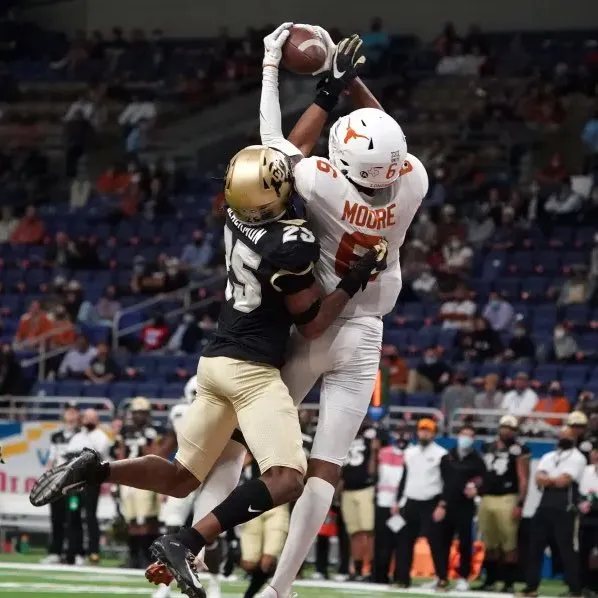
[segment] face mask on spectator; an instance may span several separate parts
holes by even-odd
[[[560,389],[557,388],[553,388],[549,390],[549,395],[553,397],[557,397],[561,396],[562,393],[561,393]]]
[[[424,355],[424,357],[423,359],[425,364],[429,364],[427,365],[433,364],[437,362],[437,357],[433,355]]]
[[[567,438],[563,438],[558,441],[557,446],[559,449],[563,450],[567,450],[572,448],[573,446],[573,442],[571,439]]]
[[[456,250],[460,248],[461,246],[461,242],[457,239],[455,239],[450,242],[450,248],[454,250]]]
[[[520,338],[524,336],[525,336],[525,329],[523,328],[516,328],[514,331],[514,336]]]
[[[474,441],[470,436],[464,435],[457,435],[457,446],[460,451],[465,451],[470,450],[473,445]]]
[[[84,426],[87,430],[91,432],[92,431],[97,427],[95,423],[85,423]]]
[[[190,324],[194,322],[194,316],[191,314],[186,314],[183,318],[184,323],[186,324]]]
[[[565,330],[562,328],[556,328],[554,331],[554,338],[559,339],[563,338],[565,335]]]
[[[142,264],[136,264],[134,267],[134,273],[137,274],[142,274],[144,271],[144,265]]]

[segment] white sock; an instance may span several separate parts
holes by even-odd
[[[237,486],[240,478],[246,453],[246,449],[238,442],[230,440],[208,476],[200,488],[198,496],[195,502],[193,520],[194,524],[207,515],[217,506],[224,501]]]
[[[329,511],[335,490],[331,484],[320,478],[312,477],[307,480],[303,493],[297,502],[292,513],[288,535],[274,575],[270,584],[277,592],[282,598],[288,594],[301,566],[305,560],[312,545]]]

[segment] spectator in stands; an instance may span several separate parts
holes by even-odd
[[[95,347],[90,346],[88,339],[83,334],[79,334],[75,342],[75,346],[67,352],[62,361],[58,370],[58,377],[62,378],[81,379],[86,378],[85,374],[97,354]]]
[[[93,122],[95,111],[95,105],[89,92],[86,92],[78,97],[76,101],[72,102],[63,117],[63,122],[67,123],[79,118],[82,118],[91,124]]]
[[[552,354],[555,360],[559,362],[565,362],[574,361],[579,359],[583,359],[583,354],[579,349],[577,342],[567,329],[565,325],[561,323],[557,323],[554,329],[552,347]]]
[[[87,379],[92,382],[98,384],[106,384],[114,381],[119,377],[120,371],[118,365],[110,355],[107,343],[99,343],[96,348],[97,354],[92,360],[89,367],[85,373]]]
[[[89,319],[88,314],[92,307],[90,303],[84,300],[83,293],[83,289],[82,284],[75,280],[72,280],[67,284],[64,305],[69,317],[72,322],[85,321]]]
[[[476,76],[480,73],[480,68],[486,60],[486,57],[482,55],[480,46],[473,46],[470,52],[464,53],[463,46],[459,43],[454,43],[448,53],[440,59],[436,67],[436,72],[438,75],[459,76]]]
[[[536,347],[524,323],[518,322],[514,328],[513,335],[506,350],[503,355],[504,361],[513,361],[517,363],[529,362],[535,359],[536,355]]]
[[[562,182],[559,189],[550,195],[544,206],[545,212],[552,216],[554,223],[560,225],[567,224],[571,224],[575,221],[571,218],[581,210],[583,203],[582,197],[572,190],[571,183],[568,179],[568,181]]]
[[[158,216],[163,216],[172,213],[173,207],[166,190],[163,179],[159,176],[154,176],[150,182],[149,194],[144,198],[143,203],[144,212],[147,218],[151,220],[155,219]]]
[[[448,152],[443,139],[439,138],[435,138],[430,145],[425,148],[419,155],[420,159],[429,171],[432,170],[443,167],[447,159]],[[420,210],[420,218],[424,212]],[[422,238],[418,235],[419,238]]]
[[[166,344],[170,335],[170,331],[162,314],[156,313],[144,327],[141,332],[141,338],[144,350],[148,352],[159,350],[163,348]]]
[[[206,237],[201,229],[196,229],[192,235],[192,242],[186,245],[182,251],[181,258],[182,267],[186,268],[192,271],[200,272],[208,267],[211,261],[213,254],[213,250],[210,236]]]
[[[0,345],[0,397],[19,396],[25,393],[28,385],[19,361],[16,357],[12,348],[7,342]]]
[[[167,350],[174,353],[192,354],[196,352],[202,336],[202,334],[194,315],[187,312],[168,341]]]
[[[30,303],[28,311],[21,316],[17,330],[15,339],[18,344],[24,347],[35,348],[39,342],[38,338],[47,334],[52,328],[52,323],[46,312],[42,309],[39,300],[35,300]]]
[[[149,127],[151,127],[156,118],[157,114],[156,104],[148,98],[142,98],[138,95],[134,95],[121,113],[118,118],[118,123],[123,129],[123,133],[126,137],[131,129],[141,121],[147,121]]]
[[[432,270],[431,266],[428,264],[423,264],[419,276],[411,283],[411,287],[419,299],[424,300],[433,301],[438,298],[439,288],[438,281]]]
[[[495,223],[490,212],[490,205],[486,203],[482,203],[476,207],[473,218],[469,221],[468,226],[467,242],[475,249],[481,249],[492,237],[496,228]]]
[[[461,279],[467,275],[472,265],[473,253],[472,249],[464,243],[459,236],[455,235],[449,239],[448,243],[443,246],[441,250],[443,261],[442,270],[448,274]]]
[[[493,330],[501,332],[511,330],[514,320],[515,314],[513,306],[507,301],[500,296],[498,292],[492,291],[489,295],[489,300],[483,310],[482,315],[489,323]]]
[[[13,206],[7,205],[2,207],[0,222],[0,243],[4,243],[8,242],[17,226],[18,226],[18,220],[14,217],[13,212]]]
[[[10,242],[14,244],[18,244],[37,245],[42,243],[45,235],[45,226],[43,221],[37,216],[37,212],[35,206],[28,206],[24,216],[20,220],[10,237]]]
[[[462,330],[459,333],[459,347],[462,352],[464,358],[469,361],[478,362],[484,362],[498,357],[502,352],[502,343],[499,333],[491,327],[490,323],[483,317],[475,317],[472,331]]]
[[[469,377],[466,370],[457,370],[453,375],[452,383],[447,386],[443,391],[440,397],[441,403],[441,408],[444,414],[446,421],[451,421],[453,416],[454,411],[458,408],[472,409],[474,406],[476,393],[474,387],[469,382]]]
[[[90,148],[94,137],[94,131],[92,123],[87,119],[81,110],[77,110],[69,120],[65,122],[64,132],[65,146],[65,174],[70,180],[76,176],[80,161]]]
[[[435,47],[440,54],[445,55],[450,51],[454,44],[460,41],[460,39],[456,31],[455,26],[451,21],[447,21],[444,26],[441,34],[435,41]]]
[[[66,308],[62,305],[57,305],[53,311],[51,319],[52,324],[50,338],[50,344],[52,348],[65,348],[74,344],[76,337],[76,331],[72,321],[70,319]]]
[[[112,323],[116,314],[121,308],[121,304],[118,299],[117,289],[115,285],[108,285],[99,299],[95,306],[95,311],[100,323],[107,326],[112,326]]]
[[[440,358],[440,352],[436,346],[431,346],[425,350],[422,360],[415,369],[409,370],[408,387],[408,393],[421,391],[426,392],[440,392],[449,384],[451,377],[451,369],[447,362]]]
[[[57,232],[55,236],[55,241],[47,246],[45,261],[47,266],[53,268],[73,268],[79,256],[76,245],[68,236],[65,232]]]
[[[424,209],[420,211],[416,220],[412,227],[413,238],[419,240],[425,245],[429,247],[433,246],[435,244],[437,236],[437,227],[431,219],[430,216],[429,211]]]
[[[112,194],[121,193],[125,191],[131,181],[132,173],[123,169],[122,165],[116,163],[111,166],[105,171],[101,175],[96,183],[96,187],[99,192],[105,194]]]
[[[442,246],[449,242],[450,238],[457,237],[463,240],[466,236],[466,230],[464,226],[457,217],[455,206],[447,204],[442,207],[441,214],[441,218],[437,228],[437,243]]]
[[[549,384],[547,396],[540,398],[534,410],[535,411],[541,413],[559,413],[566,414],[570,412],[571,406],[567,398],[565,397],[563,389],[559,381],[554,380]],[[544,422],[552,426],[562,426],[565,421],[557,418],[548,418],[539,422]]]
[[[383,23],[381,17],[375,17],[371,22],[370,31],[366,33],[361,34],[365,50],[366,55],[372,64],[376,64],[380,59],[385,51],[388,47],[390,42],[390,36],[383,29]]]
[[[163,274],[147,263],[143,255],[138,255],[134,257],[133,266],[133,271],[130,283],[130,291],[135,294],[142,293],[150,293],[155,291],[162,283]]]
[[[505,395],[501,407],[507,414],[515,416],[519,418],[528,416],[534,411],[539,399],[537,394],[529,385],[529,377],[527,373],[522,371],[516,374],[514,385],[514,389],[509,391]]]
[[[495,410],[501,409],[502,403],[504,396],[499,387],[499,375],[492,373],[485,375],[482,390],[475,395],[474,400],[474,406],[476,409]],[[496,416],[480,416],[480,425],[491,427],[496,421]]]
[[[57,70],[66,69],[70,74],[74,75],[78,68],[87,61],[89,54],[89,43],[87,37],[86,32],[82,30],[78,30],[75,35],[65,56],[58,62],[51,63],[52,68]]]
[[[455,289],[452,299],[443,303],[440,308],[438,317],[443,323],[443,329],[470,329],[473,317],[476,312],[477,306],[472,300],[468,298],[469,292],[465,285],[461,284]]]
[[[398,348],[392,345],[384,345],[382,348],[382,356],[381,365],[387,370],[388,376],[388,381],[389,385],[392,390],[406,390],[408,382],[409,370],[406,360],[401,357]]]
[[[70,186],[70,198],[69,203],[72,209],[77,209],[83,207],[88,203],[92,190],[92,186],[88,176],[87,167],[79,163],[77,169],[77,173]]]
[[[163,292],[172,292],[186,287],[189,283],[188,275],[183,271],[179,259],[175,257],[171,257],[166,262],[165,275],[163,279],[163,285],[159,290]]]
[[[557,300],[557,305],[560,306],[578,304],[587,304],[592,296],[596,288],[596,281],[588,277],[588,268],[583,264],[571,266],[569,278],[564,283],[560,290]],[[551,296],[555,293],[553,288],[549,292]]]
[[[569,180],[569,174],[564,165],[561,155],[555,152],[547,166],[536,173],[536,179],[542,188],[551,191],[559,188],[559,186]]]

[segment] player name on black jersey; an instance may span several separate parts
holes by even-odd
[[[303,220],[280,220],[257,227],[245,225],[228,209],[224,231],[227,273],[227,284],[225,292],[225,302],[222,307],[217,328],[203,354],[207,357],[223,356],[241,360],[271,365],[278,368],[283,365],[292,319],[285,306],[284,278],[294,276],[313,276],[311,270],[319,255],[319,244]]]
[[[510,494],[517,494],[519,491],[519,481],[517,471],[517,459],[522,456],[528,457],[530,454],[530,449],[525,445],[515,442],[507,446],[499,447],[497,442],[491,442],[484,445],[483,450],[483,456],[487,470],[484,480],[483,488],[484,494],[495,496]]]

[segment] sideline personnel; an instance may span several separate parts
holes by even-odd
[[[577,508],[579,497],[578,485],[581,480],[586,464],[584,456],[574,445],[574,431],[569,427],[563,427],[556,449],[544,455],[538,464],[535,480],[539,488],[543,490],[539,505],[531,521],[529,559],[527,565],[526,586],[518,596],[533,598],[537,597],[545,549],[552,537],[563,559],[564,576],[569,586],[571,598],[581,596],[581,589],[579,559]]]
[[[395,574],[397,585],[402,588],[407,588],[411,585],[410,573],[413,560],[413,551],[417,537],[421,535],[427,537],[433,558],[436,572],[442,569],[439,559],[442,554],[442,533],[437,523],[445,516],[439,502],[443,487],[440,467],[441,459],[448,452],[433,441],[436,431],[436,424],[432,419],[424,418],[418,422],[417,430],[418,444],[407,448],[405,452],[405,472],[401,481],[398,496],[401,515],[405,521],[405,527],[399,532]],[[442,584],[437,587],[441,590]]]

